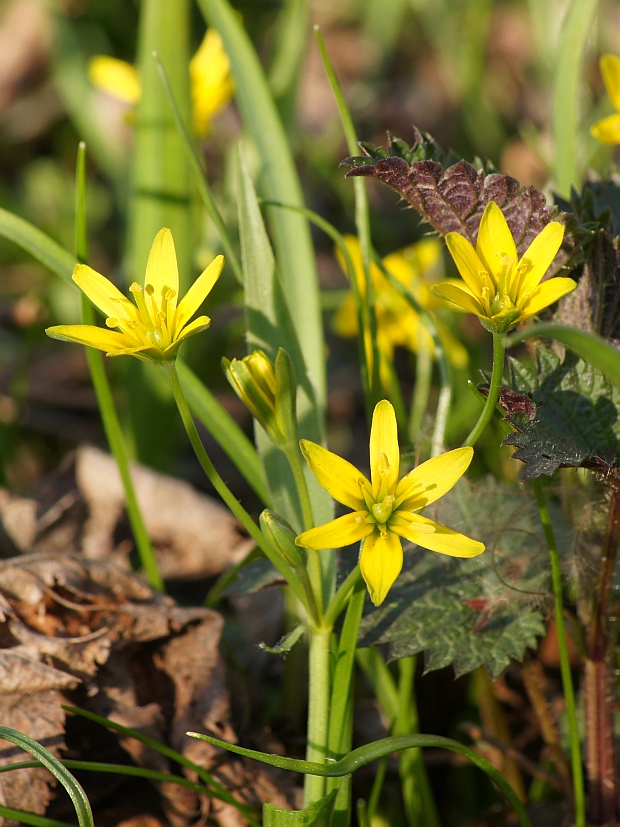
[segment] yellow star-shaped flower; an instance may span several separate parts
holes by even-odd
[[[175,359],[180,344],[187,338],[208,328],[211,319],[203,315],[189,322],[211,290],[220,275],[224,262],[223,256],[218,256],[203,272],[178,304],[179,278],[177,260],[172,235],[169,229],[164,228],[156,236],[149,255],[143,287],[134,282],[130,287],[135,303],[124,296],[111,281],[88,266],[81,264],[76,265],[72,278],[97,308],[106,316],[107,329],[92,325],[61,325],[48,328],[46,332],[50,337],[65,341],[80,343],[106,352],[108,356],[130,355],[158,364],[164,364]]]
[[[486,206],[480,224],[476,248],[461,233],[453,232],[446,234],[447,246],[465,283],[462,287],[446,281],[433,288],[436,294],[478,316],[484,327],[495,333],[505,333],[570,292],[577,286],[572,278],[556,277],[540,283],[558,251],[563,240],[564,226],[557,222],[551,222],[538,234],[520,260],[511,231],[499,206],[491,201]]]
[[[395,412],[390,402],[385,399],[376,405],[373,415],[370,439],[370,480],[349,462],[315,443],[301,440],[301,449],[310,467],[321,485],[333,498],[352,509],[351,513],[304,532],[296,538],[296,544],[312,549],[339,548],[361,540],[360,568],[374,605],[381,605],[401,570],[403,562],[402,538],[425,548],[455,557],[473,557],[484,551],[483,544],[421,516],[418,512],[448,492],[466,471],[473,456],[473,449],[468,447],[453,450],[427,461],[399,479],[400,459]]]
[[[593,136],[603,143],[612,145],[620,144],[620,58],[610,54],[606,54],[600,57],[600,68],[606,89],[616,112],[598,121],[591,126],[590,131]]]

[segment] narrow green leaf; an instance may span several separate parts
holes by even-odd
[[[70,823],[64,822],[27,812],[21,810],[0,805],[0,817],[17,823],[29,825],[32,827],[75,827]]]
[[[189,0],[177,0],[173,3],[163,3],[158,0],[144,0],[141,4],[137,60],[142,92],[136,111],[132,190],[130,200],[127,274],[130,281],[135,279],[134,273],[143,273],[152,241],[161,227],[168,227],[173,235],[179,264],[180,294],[184,294],[189,285],[191,266],[192,213],[190,199],[190,176],[186,153],[166,96],[162,94],[161,78],[153,54],[155,50],[167,73],[172,91],[183,121],[188,122],[190,118],[189,59]]]
[[[306,631],[306,627],[303,625],[297,625],[290,633],[285,636],[273,647],[263,643],[259,644],[259,646],[262,650],[271,654],[282,655],[288,654],[295,645],[302,637]]]
[[[284,348],[293,362],[298,383],[297,404],[300,437],[322,442],[316,415],[314,392],[278,276],[274,257],[258,205],[256,194],[242,154],[239,165],[239,215],[242,261],[244,276],[247,342],[249,351],[260,347],[274,363],[279,347]],[[261,429],[257,427],[255,431],[258,448],[276,509],[297,531],[302,531],[303,519],[292,473],[285,457]],[[333,512],[330,498],[318,484],[314,475],[308,471],[306,477],[317,522],[329,520]]]
[[[133,738],[172,760],[176,763],[191,770],[209,789],[211,795],[235,807],[249,822],[252,827],[258,827],[252,810],[241,803],[204,769],[181,753],[155,739],[148,736],[139,731],[122,725],[97,714],[81,708],[62,705],[65,711],[81,716],[115,732],[119,733],[125,737]]]
[[[0,207],[0,235],[12,241],[31,255],[51,271],[72,285],[71,277],[76,263],[76,258],[43,232],[24,219]]]
[[[179,135],[181,137],[193,178],[206,210],[217,229],[227,262],[231,267],[237,280],[241,283],[242,279],[241,267],[233,244],[230,238],[223,219],[211,192],[206,173],[196,151],[187,127],[175,98],[168,76],[157,54],[153,54],[154,59],[162,79]]]
[[[554,146],[553,176],[558,193],[564,198],[569,198],[572,186],[579,189],[581,176],[577,160],[577,143],[580,131],[579,94],[583,76],[583,58],[598,5],[598,0],[572,0],[563,22],[555,64],[553,87],[552,127]]]
[[[476,766],[484,771],[499,788],[515,811],[523,827],[533,827],[522,803],[502,773],[477,752],[454,740],[440,736],[418,735],[396,736],[375,741],[354,750],[338,761],[324,763],[310,762],[252,750],[195,732],[188,732],[187,736],[194,737],[234,753],[277,767],[296,772],[330,778],[346,776],[382,757],[404,749],[419,748],[434,748],[445,749],[465,757]]]
[[[595,334],[567,326],[553,323],[541,323],[533,326],[511,336],[509,340],[509,347],[533,338],[548,338],[557,340],[572,349],[586,361],[601,371],[611,383],[620,389],[620,351],[606,340]]]
[[[263,827],[331,827],[336,795],[336,789],[322,799],[299,811],[286,810],[271,804],[265,804],[263,810]]]
[[[258,150],[262,165],[261,176],[261,193],[268,199],[303,206],[303,196],[287,136],[282,126],[260,62],[238,16],[226,0],[198,0],[198,5],[208,23],[216,28],[222,37],[231,64],[236,86],[236,98],[245,124]],[[276,210],[268,212],[281,278],[282,288],[299,341],[309,379],[315,391],[316,409],[312,414],[321,430],[326,400],[326,381],[325,356],[318,283],[314,253],[308,224],[301,216]],[[300,366],[295,363],[296,372]]]
[[[9,741],[35,757],[65,788],[73,804],[80,827],[94,827],[93,817],[89,801],[83,788],[74,777],[54,755],[33,739],[9,727],[0,726],[0,739]]]

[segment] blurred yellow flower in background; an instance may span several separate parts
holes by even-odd
[[[600,69],[607,92],[616,112],[598,121],[591,126],[590,131],[592,135],[604,144],[620,144],[620,58],[610,54],[606,54],[600,57]]]
[[[208,29],[200,46],[189,65],[193,117],[195,133],[200,137],[204,137],[210,132],[212,118],[230,102],[234,93],[234,84],[230,71],[230,62],[224,48],[220,35],[213,29]],[[124,61],[106,55],[98,55],[91,59],[88,69],[89,78],[95,87],[128,105],[135,106],[140,100],[141,90],[138,72],[134,66]]]
[[[434,352],[435,348],[432,338],[417,312],[389,282],[379,267],[372,263],[370,273],[375,296],[375,307],[377,326],[377,346],[382,360],[392,361],[395,347],[402,347],[413,353]],[[432,293],[431,286],[441,275],[441,261],[442,245],[435,238],[427,238],[382,259],[385,266],[399,282],[405,286],[423,309],[431,311],[443,304]],[[358,320],[354,295],[352,291],[347,296],[334,317],[333,330],[342,337],[355,337],[358,332]],[[434,318],[438,333],[450,362],[456,367],[463,367],[468,361],[467,351],[442,322]],[[366,291],[361,250],[359,240],[353,236],[345,236],[345,243],[352,261],[360,295],[364,298]],[[346,273],[346,267],[342,256],[337,250],[336,257],[341,267]]]

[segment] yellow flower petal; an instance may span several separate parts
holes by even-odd
[[[442,282],[432,288],[434,293],[439,296],[467,311],[479,316],[485,314],[485,311],[478,299],[469,292],[451,282]]]
[[[516,288],[517,295],[533,290],[541,281],[555,257],[561,245],[564,234],[564,226],[558,222],[551,222],[535,237],[520,262],[518,270],[519,282]]]
[[[473,295],[479,296],[484,286],[484,283],[480,274],[486,268],[469,241],[460,234],[456,232],[450,232],[445,236],[445,241],[463,280]]]
[[[351,291],[346,295],[342,304],[333,317],[332,326],[333,331],[339,336],[346,338],[352,338],[356,336],[359,330],[355,300]]]
[[[140,82],[135,67],[124,61],[106,55],[98,55],[91,59],[88,66],[88,75],[91,82],[94,86],[115,98],[131,105],[135,105],[139,101],[141,93]]]
[[[372,533],[374,525],[367,522],[367,511],[354,511],[318,527],[309,530],[297,536],[295,541],[297,545],[316,550],[331,548],[340,548],[357,542]]]
[[[454,557],[468,558],[476,556],[485,551],[484,544],[417,514],[411,514],[412,519],[408,526],[397,523],[392,527],[392,531],[411,542],[424,548]]]
[[[523,305],[521,312],[521,318],[527,318],[536,314],[569,293],[577,287],[577,283],[572,278],[556,277],[546,281],[536,289]]]
[[[138,312],[136,306],[124,296],[112,282],[105,277],[86,265],[77,264],[72,275],[73,280],[97,308],[107,317],[116,318],[120,316],[125,319],[138,319]]]
[[[179,288],[179,279],[177,259],[172,234],[169,229],[164,228],[157,233],[153,242],[149,256],[144,280],[145,290],[147,285],[151,285],[153,289],[153,295],[158,308],[162,300],[162,291],[167,290],[174,291],[168,302],[168,318],[171,319],[177,304]],[[147,306],[154,322],[153,311],[150,303],[147,299]]]
[[[181,331],[187,322],[196,312],[212,289],[219,277],[224,265],[224,256],[218,255],[191,286],[177,307],[175,327],[177,332]]]
[[[77,343],[108,352],[121,352],[127,348],[127,339],[125,335],[117,331],[91,325],[60,325],[47,328],[45,332],[50,337],[58,340]]]
[[[201,138],[209,133],[212,118],[229,103],[234,91],[234,83],[231,75],[229,59],[225,51],[222,39],[218,32],[213,29],[208,29],[198,50],[190,62],[190,77],[195,131]]]
[[[402,570],[403,554],[401,542],[398,536],[389,531],[383,535],[377,530],[365,538],[362,544],[359,563],[361,572],[368,589],[373,605],[378,606],[383,602],[394,582]]]
[[[518,255],[515,242],[504,215],[500,208],[495,202],[491,201],[486,206],[481,220],[476,247],[476,252],[488,273],[492,275],[496,285],[500,283],[500,277],[506,264],[505,256],[516,266],[518,259]]]
[[[370,483],[362,473],[349,462],[319,445],[308,440],[301,440],[300,445],[303,454],[310,468],[317,478],[318,482],[337,501],[357,511],[365,508],[365,502],[361,492],[362,484],[370,490]]]
[[[462,447],[431,458],[414,469],[401,479],[397,487],[395,508],[411,511],[418,510],[437,500],[452,488],[465,472],[469,466],[473,457],[473,447]]]
[[[370,464],[373,495],[378,496],[380,490],[384,495],[392,490],[398,479],[400,460],[396,418],[393,406],[386,400],[382,400],[375,407],[372,420],[370,439]]]
[[[620,111],[620,58],[611,54],[603,54],[600,59],[600,67],[606,89],[608,94],[615,109]]]
[[[202,315],[183,328],[182,332],[175,339],[170,345],[170,349],[176,349],[181,342],[192,336],[209,328],[211,321],[209,317]]]
[[[620,144],[620,114],[615,113],[594,123],[590,128],[590,134],[601,142],[608,145],[613,145]]]

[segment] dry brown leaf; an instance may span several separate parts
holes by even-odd
[[[133,547],[126,525],[125,495],[114,458],[92,446],[81,446],[64,468],[42,481],[35,495],[25,498],[0,490],[0,557],[11,557],[18,551],[24,553],[43,550],[82,553],[90,559],[112,559],[129,567],[128,553]],[[153,543],[162,577],[177,580],[203,578],[217,575],[246,556],[253,544],[233,515],[220,503],[196,491],[187,483],[134,464],[132,468],[133,481],[147,531]]]
[[[61,703],[85,708],[176,749],[214,775],[218,781],[258,811],[263,799],[286,807],[295,796],[292,779],[275,780],[268,771],[186,736],[186,730],[211,731],[226,740],[235,741],[225,670],[218,647],[224,621],[218,613],[205,608],[182,608],[168,597],[153,591],[140,577],[109,562],[72,555],[35,553],[0,561],[0,720],[34,737],[57,754],[116,763],[130,762],[162,771],[178,771],[166,756],[131,737],[121,737],[82,717],[71,715],[66,722]],[[130,819],[159,818],[163,810],[168,826],[181,827],[207,822],[227,827],[239,827],[244,823],[236,809],[167,783],[151,787],[154,793],[126,814]],[[0,776],[0,795],[5,804],[68,820],[66,795],[54,796],[48,809],[53,778],[40,770],[9,773]],[[87,774],[89,796],[95,809],[103,807],[131,782],[121,776]],[[1,760],[16,760],[13,746],[0,753]]]

